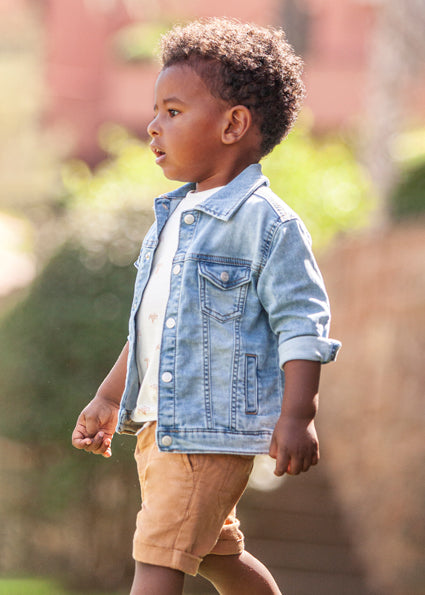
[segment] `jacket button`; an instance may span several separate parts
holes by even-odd
[[[189,213],[184,216],[184,222],[189,225],[193,224],[195,220],[195,217],[192,215],[194,214]]]
[[[220,275],[220,277],[221,281],[226,282],[230,281],[229,280],[229,273],[227,271],[223,271]]]
[[[176,264],[173,269],[173,273],[174,275],[178,275],[179,274],[181,270],[181,266],[178,264]]]
[[[166,327],[169,329],[171,329],[175,327],[176,323],[175,319],[173,318],[168,318],[166,321]]]
[[[171,445],[172,443],[172,437],[168,435],[166,435],[162,437],[161,442],[162,445],[167,447]]]
[[[168,383],[172,381],[173,377],[171,373],[169,372],[165,372],[162,374],[162,378],[163,382]]]

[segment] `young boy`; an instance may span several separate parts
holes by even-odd
[[[285,40],[283,32],[223,19],[212,19],[174,28],[162,40],[162,68],[155,87],[154,118],[147,128],[156,160],[166,177],[188,184],[155,200],[155,223],[145,237],[136,265],[138,270],[126,346],[94,398],[79,416],[73,435],[73,446],[110,458],[113,432],[137,434],[136,455],[143,503],[138,515],[133,552],[137,565],[131,595],[181,595],[185,573],[204,575],[222,594],[281,593],[269,571],[245,550],[235,507],[246,486],[255,454],[268,452],[276,461],[276,475],[301,473],[318,462],[319,452],[314,420],[318,404],[320,364],[334,360],[340,344],[328,338],[329,305],[321,276],[311,252],[309,236],[296,214],[271,191],[258,161],[283,139],[294,122],[302,100],[301,63]]]

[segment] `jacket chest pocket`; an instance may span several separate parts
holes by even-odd
[[[251,267],[233,264],[204,261],[200,261],[198,267],[200,282],[200,294],[201,308],[202,312],[210,316],[223,323],[240,317],[244,309],[248,287],[251,277]]]

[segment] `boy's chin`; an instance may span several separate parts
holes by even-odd
[[[175,172],[168,171],[164,168],[162,168],[163,173],[166,178],[172,181],[178,181],[176,182],[186,183],[194,181],[191,179],[186,175]]]

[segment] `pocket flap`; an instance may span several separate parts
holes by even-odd
[[[249,282],[251,277],[251,268],[248,266],[239,265],[224,263],[219,263],[207,261],[199,261],[199,271],[200,275],[207,279],[216,286],[221,289],[226,290],[234,288]]]

